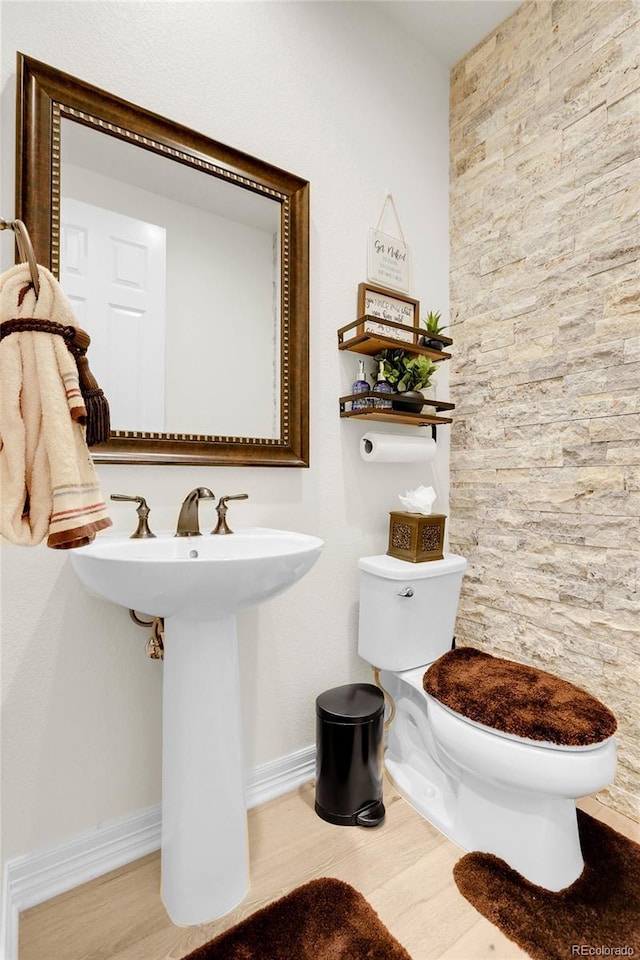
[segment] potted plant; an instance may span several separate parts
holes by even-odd
[[[439,351],[443,351],[444,343],[437,337],[447,326],[440,323],[441,315],[440,311],[434,312],[430,311],[424,321],[427,331],[427,335],[423,336],[422,341],[422,346]]]
[[[430,385],[431,378],[438,367],[427,357],[423,355],[414,356],[401,349],[385,349],[375,356],[375,361],[384,361],[384,371],[387,381],[393,385],[398,393],[392,399],[392,409],[420,413],[424,404],[424,397],[420,390]]]

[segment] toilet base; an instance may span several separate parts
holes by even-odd
[[[539,794],[529,794],[480,781],[465,771],[458,793],[457,817],[459,842],[465,850],[489,851],[504,860],[515,870],[531,882],[552,891],[564,889],[576,881],[585,867],[580,846],[575,800]]]
[[[465,852],[474,850],[492,853],[501,858],[532,883],[554,892],[571,885],[580,875],[584,867],[578,833],[575,801],[538,792],[519,791],[502,784],[480,779],[453,763],[442,751],[435,741],[422,706],[410,692],[410,696],[399,696],[396,702],[396,716],[390,731],[388,748],[385,757],[385,768],[396,789],[421,815]]]
[[[441,793],[416,772],[391,760],[385,762],[386,773],[400,795],[422,816],[464,852],[479,851],[493,853],[531,882],[548,890],[557,891],[573,884],[581,874],[584,866],[579,840],[575,802],[571,800],[530,804],[528,810],[497,806],[495,800],[488,803],[470,784],[461,785],[458,795],[456,826]],[[499,808],[500,824],[494,823]]]

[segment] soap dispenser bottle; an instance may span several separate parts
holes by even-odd
[[[378,379],[374,386],[374,391],[378,393],[386,393],[391,394],[395,392],[393,387],[386,379],[384,371],[384,361],[380,360],[379,363]],[[374,407],[379,410],[392,408],[392,401],[378,397],[374,399]]]
[[[365,376],[364,359],[359,360],[359,369],[358,378],[353,384],[351,390],[351,394],[362,394],[364,398],[351,401],[351,406],[352,410],[360,410],[367,409],[370,405],[371,401],[365,395],[370,394],[370,385]]]

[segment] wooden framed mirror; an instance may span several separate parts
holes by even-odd
[[[38,261],[58,276],[82,327],[91,334],[90,363],[112,406],[112,432],[109,441],[91,449],[95,462],[180,464],[308,466],[308,362],[309,182],[119,98],[24,55],[17,54],[18,105],[16,215],[27,224]]]

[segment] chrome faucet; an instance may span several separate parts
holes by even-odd
[[[188,494],[183,502],[180,512],[175,537],[201,536],[199,527],[198,506],[200,500],[207,499],[215,499],[215,495],[210,489],[203,487],[199,487],[194,489]]]

